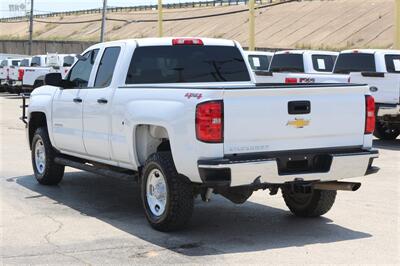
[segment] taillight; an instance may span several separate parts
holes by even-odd
[[[203,45],[203,41],[201,39],[193,38],[176,38],[172,40],[172,45]]]
[[[297,78],[287,78],[289,77],[285,78],[285,83],[289,84],[288,83],[290,84],[291,83],[297,83]]]
[[[214,143],[223,143],[223,101],[210,101],[198,104],[196,108],[196,122],[195,120],[196,128],[196,135],[197,139],[203,142]]]
[[[24,73],[24,69],[18,69],[18,80],[21,81],[23,80]]]
[[[366,111],[365,130],[365,134],[371,134],[374,132],[375,126],[375,102],[374,98],[370,95],[366,95],[365,97],[366,105]]]

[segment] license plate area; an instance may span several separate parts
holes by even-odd
[[[305,155],[281,156],[276,158],[278,166],[278,171],[279,175],[307,174],[308,173],[321,173],[328,172],[331,166],[333,157],[328,154],[303,154]]]

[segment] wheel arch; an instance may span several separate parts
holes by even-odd
[[[36,111],[35,112],[31,112],[30,115],[28,127],[28,136],[30,149],[32,146],[32,142],[35,131],[40,127],[45,127],[47,130],[47,120],[46,115],[44,112]]]
[[[172,154],[170,139],[170,135],[166,127],[161,125],[149,124],[140,124],[135,127],[134,134],[134,154],[136,161],[137,166],[139,167],[143,166],[145,162],[150,155],[156,152],[163,151],[171,151]]]

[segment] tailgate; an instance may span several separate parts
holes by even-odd
[[[317,83],[348,83],[349,75],[334,74],[328,73],[330,74],[325,74],[315,73],[311,74],[295,73],[270,73],[267,75],[261,72],[255,72],[256,83],[298,83],[302,84]]]
[[[28,68],[25,68],[25,72],[23,78],[23,84],[33,86],[36,79],[50,72],[50,68],[38,67],[32,67]]]
[[[352,83],[363,84],[368,84],[368,86],[372,88],[370,93],[375,97],[375,102],[380,103],[398,104],[400,97],[400,74],[386,73],[351,73],[350,78]]]
[[[363,142],[365,126],[365,95],[368,90],[367,86],[345,85],[318,85],[294,85],[290,87],[261,87],[249,89],[230,89],[224,91],[224,154],[250,153],[272,151],[283,151],[301,149],[309,149],[362,146]]]

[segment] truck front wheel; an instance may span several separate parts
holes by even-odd
[[[39,127],[35,132],[32,141],[31,154],[32,164],[36,180],[41,184],[46,185],[56,185],[62,180],[64,173],[65,167],[54,162],[54,160],[56,153],[52,146],[48,135],[47,128],[43,127]]]
[[[313,190],[309,193],[295,193],[289,189],[283,188],[282,190],[282,194],[285,202],[290,211],[297,216],[304,217],[317,217],[322,215],[328,212],[334,204],[336,196],[336,191],[320,190]]]
[[[395,140],[400,134],[400,129],[396,128],[389,128],[391,127],[381,122],[377,121],[376,126],[374,133],[374,136],[380,139],[385,140]]]
[[[173,231],[183,228],[189,221],[192,215],[194,202],[193,188],[189,180],[177,173],[172,157],[171,152],[157,152],[150,156],[146,162],[142,172],[141,187],[142,200],[147,220],[154,229],[161,231]]]

